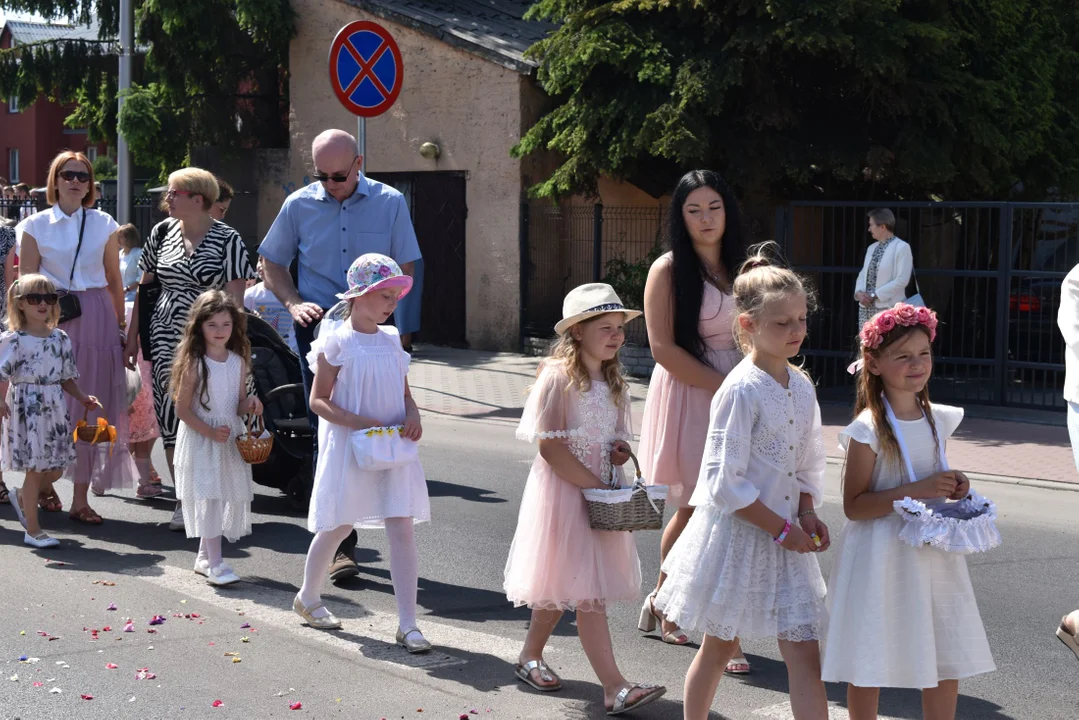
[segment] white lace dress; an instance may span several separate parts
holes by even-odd
[[[350,428],[322,420],[318,430],[318,456],[313,493],[309,508],[308,526],[311,533],[329,530],[345,525],[363,528],[382,528],[386,518],[411,517],[416,523],[430,521],[430,503],[423,468],[418,458],[409,464],[388,470],[366,471],[360,469],[350,443]],[[323,323],[323,330],[311,346],[308,361],[314,368],[321,353],[332,366],[340,367],[331,397],[332,402],[347,411],[374,419],[386,426],[403,424],[405,417],[404,389],[411,357],[401,348],[399,334],[393,326],[380,326],[378,332],[370,335],[354,331],[349,321],[335,324]]]
[[[746,358],[730,373],[712,401],[707,444],[699,478],[690,503],[696,511],[662,566],[668,577],[654,601],[657,608],[682,629],[699,631],[724,640],[772,637],[793,641],[818,640],[825,586],[815,555],[791,552],[776,544],[771,534],[737,518],[733,513],[759,500],[776,513],[796,524],[800,493],[809,493],[820,506],[826,459],[822,442],[820,413],[811,381],[795,368],[789,368],[786,388]]]
[[[506,595],[515,605],[552,610],[603,611],[610,602],[636,600],[640,594],[641,569],[632,533],[591,530],[582,489],[559,476],[543,457],[537,454],[525,485],[517,526],[504,571]],[[559,440],[565,442],[575,457],[596,476],[606,480],[613,473],[621,485],[625,483],[624,471],[610,462],[610,451],[615,440],[632,438],[629,395],[625,392],[617,405],[606,383],[594,381],[586,393],[579,392],[560,363],[548,361],[531,391],[515,436],[524,441]]]
[[[227,426],[233,430],[225,444],[217,442],[193,430],[183,422],[179,424],[175,451],[176,495],[181,502],[187,537],[224,537],[232,542],[251,533],[252,472],[250,465],[244,462],[234,441],[245,430],[243,419],[236,413],[243,381],[243,359],[231,351],[226,361],[220,363],[205,357],[208,370],[207,395],[202,395],[202,369],[192,402],[192,409],[200,419],[214,427]],[[202,398],[207,400],[208,409],[202,406]]]
[[[904,520],[896,513],[878,519],[848,522],[838,536],[829,583],[829,621],[825,634],[822,665],[823,680],[830,682],[849,682],[862,687],[932,688],[944,679],[960,679],[995,670],[964,556],[931,548],[914,548],[898,539]],[[919,480],[939,470],[937,446],[927,419],[899,422],[914,471]],[[881,452],[871,414],[866,410],[840,434],[840,445],[845,451],[852,439]],[[871,479],[870,491],[880,491],[897,487],[909,480],[904,465],[877,460]],[[934,404],[932,410],[940,442],[945,442],[962,422],[963,409]]]

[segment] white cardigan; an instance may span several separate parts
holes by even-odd
[[[885,250],[878,267],[876,289],[877,298],[873,308],[880,310],[890,308],[906,299],[906,288],[910,281],[913,270],[913,258],[911,249],[908,243],[896,237]],[[863,267],[857,278],[855,292],[865,292],[868,270],[873,254],[879,243],[875,242],[868,247],[865,257]]]
[[[1062,284],[1060,305],[1058,313],[1057,323],[1065,342],[1065,365],[1066,369],[1063,396],[1068,403],[1079,403],[1079,264],[1068,273]]]

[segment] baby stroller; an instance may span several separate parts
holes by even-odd
[[[252,466],[254,481],[260,485],[281,490],[298,509],[306,509],[313,483],[312,468],[313,463],[314,431],[308,417],[298,357],[271,326],[261,318],[249,312],[247,316],[247,331],[252,353],[251,369],[256,393],[264,406],[264,420],[266,429],[274,435],[273,448],[267,462]]]

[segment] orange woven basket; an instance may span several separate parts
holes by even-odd
[[[107,443],[114,444],[116,440],[117,435],[115,426],[110,425],[104,415],[98,418],[95,424],[88,424],[89,408],[84,413],[84,418],[77,422],[73,435],[74,441],[80,441],[93,444]]]
[[[246,433],[236,438],[236,444],[243,460],[249,464],[260,464],[267,461],[272,450],[274,438],[272,434],[265,438],[259,437],[266,431],[261,415],[256,416],[249,416]]]

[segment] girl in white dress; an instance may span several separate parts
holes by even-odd
[[[337,547],[354,528],[385,528],[390,550],[390,571],[400,620],[395,642],[412,652],[425,652],[432,647],[417,628],[418,559],[413,524],[430,520],[429,500],[423,468],[417,457],[386,470],[361,470],[353,444],[353,434],[373,428],[398,427],[402,445],[420,440],[422,432],[418,408],[411,395],[407,380],[410,357],[402,348],[396,327],[379,325],[391,316],[400,298],[412,288],[412,279],[388,256],[371,253],[356,258],[348,272],[348,292],[338,296],[347,303],[343,322],[323,321],[307,359],[315,370],[310,405],[320,418],[316,472],[307,525],[315,534],[306,561],[303,585],[292,607],[312,627],[328,630],[342,625],[321,603],[320,590]]]
[[[814,552],[828,549],[829,531],[813,510],[821,504],[825,464],[820,415],[812,382],[800,369],[791,365],[806,335],[807,293],[801,279],[790,270],[772,265],[761,248],[751,252],[732,286],[737,310],[736,336],[747,357],[729,373],[711,403],[708,437],[699,478],[690,502],[695,512],[661,568],[668,575],[655,600],[656,608],[681,628],[706,634],[686,676],[684,710],[687,720],[707,719],[718,684],[741,638],[776,637],[788,671],[791,707],[796,720],[827,720],[827,698],[820,677],[818,627],[825,587]]]
[[[251,467],[244,462],[234,441],[245,431],[242,415],[261,415],[262,405],[258,398],[247,393],[246,379],[250,361],[250,345],[246,333],[246,317],[228,294],[218,290],[210,290],[199,296],[192,307],[173,365],[172,388],[179,424],[175,454],[176,494],[181,503],[187,537],[201,538],[194,570],[214,585],[229,585],[240,579],[222,559],[222,536],[233,542],[251,532],[250,508],[253,497]]]
[[[901,303],[867,321],[860,334],[862,349],[857,397],[856,418],[839,436],[846,455],[843,488],[845,514],[850,521],[841,532],[829,582],[829,626],[826,632],[822,671],[825,682],[848,682],[848,709],[852,720],[876,720],[880,687],[921,688],[925,720],[952,720],[956,712],[959,679],[995,670],[964,557],[932,548],[914,548],[899,539],[904,520],[893,510],[893,502],[910,496],[931,505],[967,496],[970,483],[962,472],[945,469],[943,447],[963,418],[963,409],[930,404],[927,386],[932,373],[931,343],[936,334],[937,318],[930,309]]]

